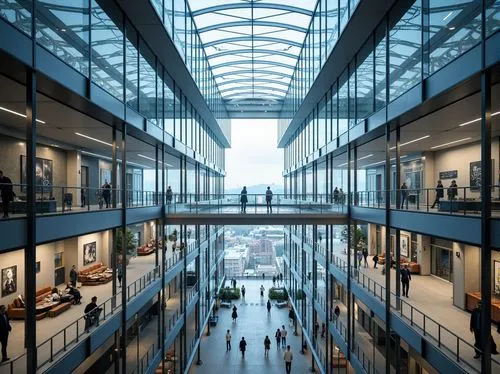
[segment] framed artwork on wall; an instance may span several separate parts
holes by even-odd
[[[2,269],[1,274],[2,272],[2,297],[15,293],[17,290],[17,265],[15,265]]]
[[[41,263],[40,261],[36,261],[35,266],[36,273],[39,273],[41,269]]]
[[[470,190],[478,192],[481,188],[482,170],[481,161],[470,162]],[[491,167],[492,175],[491,173],[492,182],[495,181],[495,177],[494,172],[495,169],[494,164],[494,159],[491,159]]]
[[[53,161],[48,159],[38,158],[38,156],[35,160],[35,176],[36,192],[39,193],[52,192],[51,186],[53,185]],[[26,184],[27,177],[26,176],[26,156],[21,155],[21,184]]]
[[[498,295],[500,295],[500,262],[498,261],[494,261],[494,293]]]
[[[408,257],[409,257],[409,237],[406,235],[400,235],[400,252],[401,256]]]
[[[83,249],[83,262],[84,266],[96,262],[96,243],[95,241],[90,243],[84,244]]]

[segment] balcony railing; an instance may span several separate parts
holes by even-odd
[[[240,194],[225,194],[203,195],[188,194],[186,195],[173,195],[171,199],[167,198],[167,213],[176,214],[284,214],[328,214],[337,213],[341,214],[347,212],[345,201],[338,200],[334,202],[331,195],[301,195],[295,198],[282,194],[274,194],[271,201],[267,203],[265,194],[246,194],[246,199]]]
[[[435,213],[461,215],[471,215],[480,216],[482,208],[482,201],[479,187],[466,186],[466,187],[421,188],[397,189],[389,191],[390,203],[391,209],[395,209],[417,211],[423,211],[431,213]],[[352,200],[354,205],[375,208],[385,208],[386,196],[386,190],[377,190],[375,191],[360,191],[353,193]],[[500,215],[500,186],[495,185],[491,187],[491,198],[490,205],[494,215]],[[438,198],[438,193],[443,196]]]

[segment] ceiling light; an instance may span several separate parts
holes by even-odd
[[[450,11],[443,19],[443,21],[446,21],[453,13],[453,11]]]
[[[425,136],[415,139],[412,140],[404,143],[400,144],[400,147],[422,140],[430,137],[430,135],[425,135]],[[396,148],[396,146],[394,146],[389,149],[392,150]]]
[[[431,147],[431,149],[434,149],[450,145],[461,142],[466,141],[472,139],[471,137],[466,137],[468,138],[465,138],[453,141],[439,145]]]
[[[384,160],[382,161],[377,162],[370,164],[369,164],[362,166],[366,168],[368,167],[384,163],[387,161]],[[404,155],[400,157],[400,159],[408,157],[406,156],[408,155]],[[393,157],[395,158],[391,158],[390,161],[393,161],[397,158]]]
[[[75,132],[76,135],[92,140],[99,143],[107,145],[111,147],[112,147],[112,144],[92,137],[84,134],[78,133],[80,132]],[[118,146],[117,147],[118,149]]]
[[[140,157],[156,162],[156,160],[155,159],[141,154],[136,154]],[[159,161],[158,162],[170,167],[174,167],[173,166],[165,162]]]
[[[373,154],[368,154],[370,155],[364,156],[358,159],[358,161],[369,158],[373,156]]]
[[[481,118],[477,118],[466,122],[459,125],[459,127],[462,127],[473,123],[478,122],[482,119]],[[499,111],[491,114],[492,117],[496,116],[500,114],[500,111]]]
[[[16,115],[21,117],[26,118],[26,115],[0,106],[0,110]],[[36,122],[43,124],[44,124],[47,122],[37,119],[36,118]]]
[[[452,31],[455,30],[455,26],[450,26],[449,29],[450,30]]]
[[[109,160],[112,160],[112,157],[102,155],[91,152],[85,151],[82,150],[81,153],[97,157]],[[149,169],[149,167],[138,163],[128,161],[127,164],[135,165],[141,167],[145,169]],[[121,164],[122,160],[117,158],[117,162]]]

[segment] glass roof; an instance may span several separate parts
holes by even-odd
[[[261,0],[188,0],[201,40],[220,91],[229,111],[238,109],[239,105],[280,105],[285,97],[314,11],[316,0],[291,0],[283,1]]]

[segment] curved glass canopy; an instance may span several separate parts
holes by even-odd
[[[262,106],[266,106],[269,111],[280,110],[288,89],[316,4],[316,0],[291,0],[283,1],[261,0],[189,0],[191,11],[212,70],[228,111],[237,112],[248,112],[253,107],[262,112]]]

